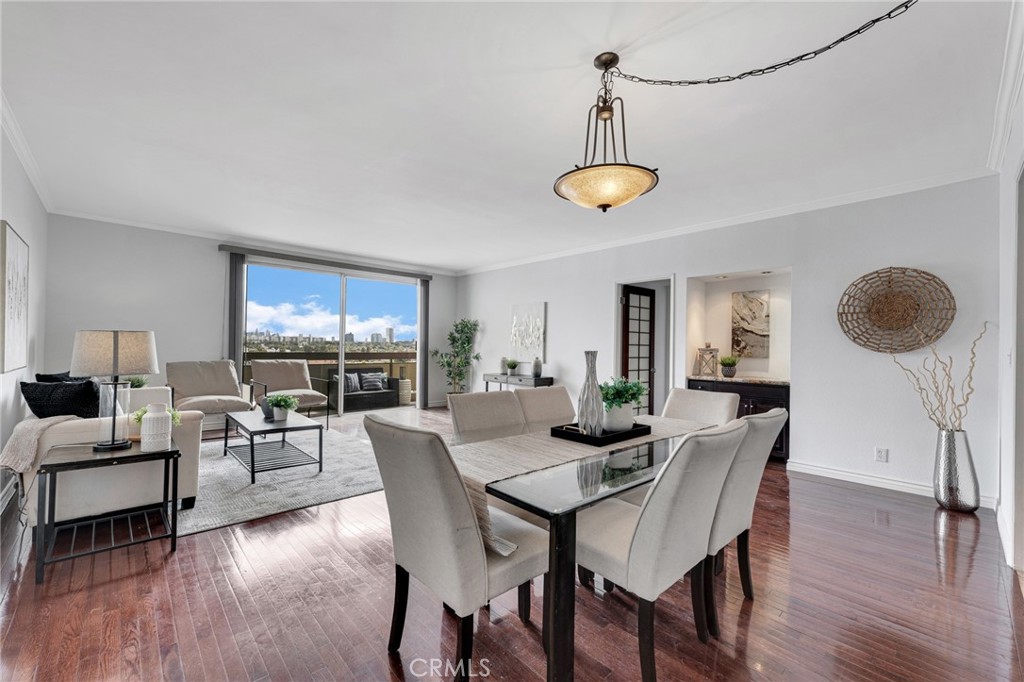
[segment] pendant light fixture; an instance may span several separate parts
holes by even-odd
[[[863,34],[881,22],[899,17],[920,0],[904,0],[899,5],[822,47],[764,67],[748,70],[738,74],[698,79],[667,80],[646,78],[621,72],[618,68],[619,56],[613,52],[605,52],[595,57],[594,66],[602,71],[601,86],[596,102],[589,110],[583,164],[557,178],[553,188],[557,195],[585,208],[599,208],[603,211],[624,205],[653,189],[659,182],[657,170],[630,163],[627,152],[624,111],[622,97],[612,97],[613,79],[618,78],[645,85],[681,87],[730,83],[774,73],[782,69],[811,60]],[[616,136],[616,119],[621,140],[621,161]]]
[[[628,157],[623,102],[621,97],[612,97],[612,69],[618,64],[619,56],[611,51],[596,56],[594,66],[602,71],[602,86],[595,103],[588,112],[585,145],[584,164],[560,176],[554,183],[554,190],[557,195],[585,208],[599,208],[603,211],[624,205],[653,189],[658,182],[657,170],[630,163]],[[621,140],[621,162],[616,134],[616,119]]]

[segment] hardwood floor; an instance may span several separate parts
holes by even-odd
[[[31,549],[23,548],[14,583],[0,607],[0,680],[412,680],[449,678],[429,674],[431,659],[455,659],[456,621],[429,592],[412,579],[407,624],[400,657],[386,655],[394,575],[384,493],[375,493],[178,539],[178,552],[168,555],[166,543],[151,543],[48,567],[44,585],[34,585]],[[726,571],[715,581],[722,639],[702,646],[694,633],[688,584],[678,583],[661,598],[656,615],[656,662],[661,680],[1024,680],[1024,605],[1014,572],[1004,565],[992,511],[967,516],[938,512],[930,499],[807,477],[788,477],[783,466],[770,463],[760,493],[750,542],[756,601],[744,601],[732,547],[727,552]],[[639,679],[636,600],[618,590],[603,595],[577,588],[576,672],[580,681]],[[532,625],[519,623],[514,590],[478,613],[474,649],[478,670],[495,680],[543,680],[545,667],[540,637],[541,584],[535,581]],[[395,414],[437,428],[448,428],[444,410]],[[332,427],[360,438],[360,418],[332,419]]]

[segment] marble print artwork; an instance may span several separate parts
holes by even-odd
[[[768,358],[770,339],[769,310],[769,290],[757,290],[759,291],[732,292],[732,347],[731,354],[738,357],[753,358]]]

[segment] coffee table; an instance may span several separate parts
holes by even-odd
[[[249,471],[252,485],[256,483],[256,473],[306,465],[318,464],[318,471],[323,472],[323,425],[293,411],[289,411],[286,419],[279,421],[266,420],[261,411],[227,412],[224,439],[224,456],[230,454]],[[319,433],[318,456],[313,456],[286,440],[287,433],[315,430]],[[247,443],[228,446],[228,434],[232,426],[247,438]],[[281,433],[281,441],[265,437]],[[257,443],[257,437],[266,439]]]

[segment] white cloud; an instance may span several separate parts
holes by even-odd
[[[330,311],[314,299],[297,306],[291,303],[282,303],[275,306],[262,305],[254,301],[247,301],[246,331],[267,330],[284,335],[309,335],[328,338],[339,336],[339,315]],[[367,339],[374,333],[385,335],[387,327],[394,328],[396,338],[416,338],[416,324],[403,324],[401,316],[383,315],[362,320],[357,315],[346,315],[346,331],[352,333],[358,342]]]

